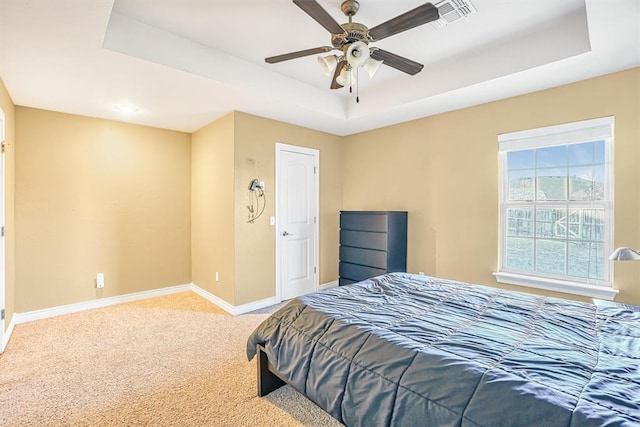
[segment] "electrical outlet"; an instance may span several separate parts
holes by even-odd
[[[218,282],[219,280],[219,273],[217,272],[215,272],[215,281]]]
[[[102,273],[97,273],[96,278],[96,288],[103,288],[104,286],[104,274]]]
[[[423,275],[424,277],[425,273],[426,272],[421,271],[418,272],[419,275]]]

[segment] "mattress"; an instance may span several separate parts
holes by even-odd
[[[338,420],[349,426],[640,426],[640,313],[613,307],[599,307],[586,303],[539,296],[406,273],[392,273],[354,284],[310,294],[293,300],[262,323],[247,340],[247,356],[253,359],[257,344],[263,345],[270,362],[284,379]]]

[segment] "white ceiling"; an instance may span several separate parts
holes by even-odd
[[[322,75],[314,55],[276,64],[265,64],[264,57],[331,44],[328,32],[289,0],[0,0],[0,74],[15,104],[32,107],[192,132],[234,109],[340,135],[349,134],[602,75],[640,65],[640,0],[471,0],[479,11],[440,30],[430,23],[371,44],[424,64],[424,70],[413,77],[383,65],[371,81],[365,73],[360,73],[358,104],[347,89],[329,90],[330,79]],[[360,0],[360,10],[353,20],[371,27],[422,4],[424,0]],[[340,10],[341,0],[317,0],[340,24],[347,20]],[[129,115],[115,110],[114,104],[134,104],[139,112]]]

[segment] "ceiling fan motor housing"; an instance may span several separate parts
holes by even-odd
[[[355,15],[359,9],[360,6],[357,0],[345,0],[341,5],[341,9],[344,14],[349,17],[351,17]]]
[[[331,41],[334,47],[342,49],[355,42],[360,41],[368,44],[370,40],[368,33],[369,31],[368,27],[359,23],[345,23],[340,26],[344,29],[345,33],[341,34],[332,34]]]

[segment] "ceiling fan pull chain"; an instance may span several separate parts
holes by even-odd
[[[355,74],[356,80],[355,84],[356,86],[356,103],[359,103],[359,79],[358,68],[356,68],[356,76]]]

